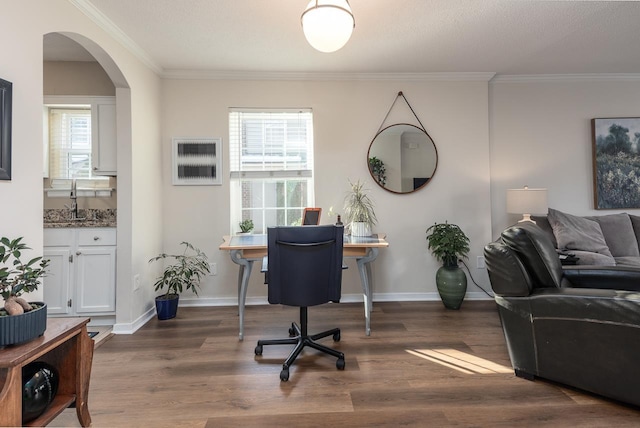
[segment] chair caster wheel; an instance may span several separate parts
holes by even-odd
[[[255,355],[262,355],[263,351],[263,346],[261,345],[257,345],[254,351],[255,353]]]
[[[280,380],[284,382],[288,381],[289,377],[289,370],[287,369],[283,369],[280,374]]]
[[[296,336],[296,333],[293,327],[290,327],[288,331],[289,332],[289,336],[292,337]]]
[[[339,342],[341,338],[340,333],[341,332],[338,332],[333,334],[333,341],[335,342]]]
[[[340,358],[336,361],[336,365],[337,369],[342,370],[344,370],[345,366],[345,362],[344,358]]]

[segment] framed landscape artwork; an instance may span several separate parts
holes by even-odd
[[[617,209],[640,208],[640,118],[592,118],[594,195],[595,209]]]
[[[2,79],[0,79],[0,180],[11,180],[11,133],[12,113],[12,83]]]

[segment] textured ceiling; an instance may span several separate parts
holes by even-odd
[[[356,22],[352,38],[342,50],[329,54],[317,52],[307,44],[301,29],[300,16],[309,0],[72,0],[85,13],[102,15],[102,25],[122,32],[160,73],[217,72],[398,73],[471,72],[491,72],[505,74],[640,73],[640,2],[594,1],[464,0],[350,0]]]

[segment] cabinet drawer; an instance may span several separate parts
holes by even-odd
[[[94,246],[116,245],[116,232],[115,228],[97,228],[93,229],[78,229],[78,246],[89,246],[96,245]]]
[[[43,240],[44,246],[72,246],[74,237],[74,230],[65,228],[45,228],[44,231]]]

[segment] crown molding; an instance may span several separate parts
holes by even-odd
[[[156,63],[145,51],[130,38],[114,23],[88,0],[67,0],[123,46],[148,67],[161,76],[163,71],[161,66]]]
[[[235,71],[179,70],[167,69],[160,76],[166,79],[207,80],[261,80],[340,81],[464,81],[477,81],[488,82],[496,75],[492,72],[450,72],[428,73],[355,73],[345,72],[341,73],[329,72],[284,72],[262,71]]]
[[[636,73],[584,73],[582,74],[550,74],[528,75],[496,75],[491,81],[491,83],[524,83],[547,82],[573,82],[596,81],[617,81],[624,82],[640,80],[640,74]]]

